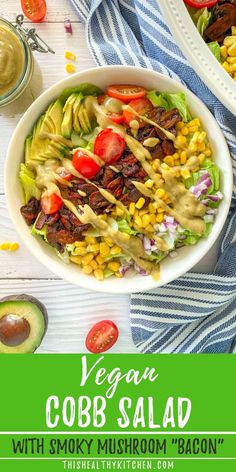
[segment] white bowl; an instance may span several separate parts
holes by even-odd
[[[217,238],[224,224],[230,204],[232,191],[232,172],[230,156],[225,140],[219,127],[212,115],[200,100],[180,84],[171,79],[153,71],[139,68],[122,66],[107,66],[88,70],[78,73],[63,80],[51,87],[36,100],[25,113],[18,124],[13,134],[8,150],[5,168],[5,189],[9,213],[22,240],[33,255],[52,272],[68,281],[81,287],[102,292],[119,293],[129,293],[147,290],[163,285],[182,275],[193,267],[209,250]],[[110,83],[130,83],[142,85],[148,89],[173,92],[184,91],[186,95],[193,116],[199,116],[208,135],[213,151],[216,162],[221,169],[222,177],[221,188],[225,196],[220,206],[213,230],[207,239],[203,239],[195,246],[181,248],[178,252],[178,257],[174,259],[166,258],[161,264],[161,276],[160,281],[156,282],[149,276],[136,275],[131,278],[109,278],[101,282],[97,281],[94,277],[86,275],[74,264],[65,265],[57,256],[54,249],[36,237],[32,236],[20,212],[23,200],[21,186],[18,179],[19,167],[24,158],[24,142],[26,137],[30,132],[35,122],[45,110],[51,101],[55,100],[64,88],[77,85],[84,82],[91,82],[105,89]]]
[[[214,56],[201,36],[193,22],[183,0],[169,0],[167,1],[159,2],[163,15],[170,30],[175,38],[178,45],[196,72],[218,99],[236,116],[236,83],[224,69]]]

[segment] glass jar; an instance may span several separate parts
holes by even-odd
[[[40,52],[54,52],[37,34],[34,28],[28,29],[22,27],[24,16],[19,14],[16,19],[16,23],[15,25],[0,17],[0,107],[8,104],[20,97],[28,85],[30,81],[33,72],[34,62],[32,51],[36,50]]]

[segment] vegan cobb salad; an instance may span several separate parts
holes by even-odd
[[[184,0],[189,10],[189,12],[199,32],[216,58],[235,81],[236,79],[236,0]]]
[[[212,228],[219,204],[223,196],[220,191],[219,169],[214,162],[209,141],[198,117],[191,117],[184,93],[161,93],[138,86],[124,85],[111,85],[105,92],[90,84],[82,84],[77,87],[65,90],[38,120],[25,144],[25,159],[20,168],[19,177],[24,191],[25,203],[21,208],[21,212],[33,235],[38,235],[57,251],[58,256],[66,263],[77,263],[85,274],[94,275],[98,281],[111,276],[121,277],[135,272],[144,275],[151,275],[156,279],[160,277],[159,262],[167,256],[176,257],[178,249],[183,246],[196,244],[200,238],[207,237]]]

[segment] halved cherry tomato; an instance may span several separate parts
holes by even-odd
[[[192,7],[200,9],[203,8],[207,7],[209,8],[213,6],[217,3],[218,0],[184,0],[185,3]]]
[[[136,99],[131,101],[128,105],[141,115],[145,115],[153,109],[152,103],[146,98],[142,98],[140,99]],[[128,110],[124,110],[123,114],[124,116],[124,121],[128,126],[132,120],[136,120],[139,122],[139,126],[140,128],[145,126],[146,124],[145,122],[140,119],[134,114],[132,114],[132,112]]]
[[[46,14],[47,8],[46,1],[44,0],[21,0],[21,3],[22,9],[26,17],[30,19],[31,21],[36,22],[42,21]]]
[[[86,178],[90,179],[94,177],[99,171],[100,167],[97,163],[92,157],[87,154],[85,150],[76,150],[74,154],[73,153],[72,163],[75,168],[80,174]]]
[[[108,95],[112,97],[120,100],[126,103],[133,99],[136,99],[144,97],[146,93],[146,89],[144,87],[133,85],[113,85],[109,86],[107,91]]]
[[[116,342],[118,338],[119,334],[118,328],[112,321],[108,320],[104,320],[95,324],[89,332],[86,338],[86,346],[89,351],[93,353],[101,353],[106,351],[110,349]]]
[[[110,128],[106,128],[97,135],[94,145],[94,150],[95,154],[101,158],[106,164],[111,164],[119,160],[123,153],[125,149],[126,145],[124,139],[117,133]]]
[[[46,192],[42,195],[41,200],[41,205],[43,212],[47,215],[49,215],[57,212],[61,207],[63,203],[63,202],[59,195],[55,194],[56,193],[50,194],[49,194]]]
[[[68,181],[72,180],[73,176],[68,170],[63,167],[59,167],[58,169],[57,167],[56,173],[63,179],[67,181]]]
[[[123,112],[122,114],[114,113],[109,114],[108,112],[108,117],[115,123],[117,124],[121,124],[123,121]]]

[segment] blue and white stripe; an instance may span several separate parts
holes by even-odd
[[[236,173],[236,119],[216,98],[192,69],[175,43],[171,34],[163,19],[155,0],[71,0],[86,26],[86,37],[90,51],[98,65],[113,64],[128,64],[156,70],[182,82],[198,96],[202,99],[215,116],[227,140],[232,157],[234,178],[234,190],[230,215],[221,244],[219,258],[213,274],[202,274],[190,273],[159,289],[144,293],[134,294],[131,298],[131,324],[133,339],[138,349],[146,353],[211,353],[236,352]]]

